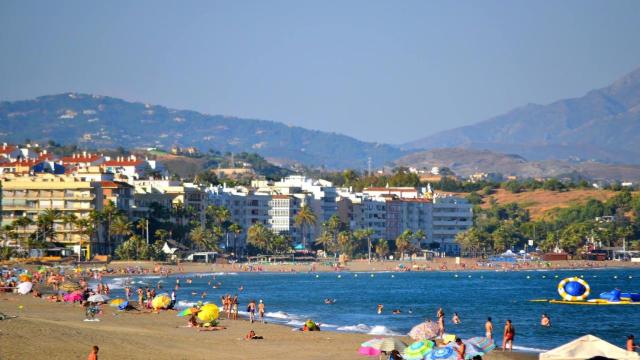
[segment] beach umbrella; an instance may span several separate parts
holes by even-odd
[[[463,341],[466,346],[465,357],[466,359],[470,359],[476,356],[483,356],[487,353],[492,350],[496,347],[494,341],[488,338],[484,337],[474,337]]]
[[[417,341],[428,339],[433,339],[437,337],[439,328],[437,324],[429,320],[425,322],[419,324],[413,327],[409,333],[409,336],[413,339]]]
[[[105,295],[99,294],[95,294],[88,297],[87,301],[92,302],[100,303],[105,302],[109,300],[109,297]]]
[[[422,360],[426,354],[427,354],[432,350],[434,346],[434,342],[427,340],[419,341],[413,343],[404,349],[402,355],[403,359],[412,360]]]
[[[168,307],[171,302],[171,299],[168,294],[164,293],[164,294],[157,295],[152,301],[152,307],[155,309],[164,309]]]
[[[125,301],[123,302],[119,305],[118,306],[118,310],[126,310],[129,305],[129,301]]]
[[[115,307],[119,307],[122,303],[126,302],[126,300],[121,298],[115,298],[117,299],[113,299],[110,303],[110,306]]]
[[[441,347],[433,348],[432,351],[427,354],[424,359],[427,360],[457,360],[457,354],[453,347],[447,346],[449,347]]]
[[[400,352],[404,350],[406,348],[406,344],[400,340],[396,338],[390,337],[386,337],[388,338],[383,338],[379,344],[374,344],[374,346],[373,347],[381,351],[390,352],[394,350],[396,350]]]
[[[198,312],[200,310],[197,308],[193,307],[191,308],[187,308],[179,312],[177,316],[183,317],[185,316],[189,316],[193,314]]]
[[[60,287],[61,289],[65,291],[70,292],[81,289],[81,287],[78,283],[72,282],[64,282]]]
[[[20,282],[26,282],[31,281],[31,275],[26,273],[22,273],[24,274],[20,274],[18,278]]]
[[[30,282],[23,282],[17,285],[17,292],[20,294],[25,295],[31,291],[33,286],[34,285]]]
[[[200,310],[197,315],[200,320],[204,322],[211,322],[217,319],[219,314],[219,308],[214,304],[206,304],[200,308]]]
[[[371,356],[377,356],[381,354],[381,351],[375,346],[379,347],[381,345],[382,339],[371,339],[361,344],[358,353],[362,355]]]

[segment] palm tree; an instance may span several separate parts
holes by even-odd
[[[320,235],[316,238],[315,243],[318,245],[322,246],[325,253],[330,249],[334,249],[335,245],[334,239],[332,233],[327,230],[323,230]]]
[[[343,254],[351,257],[353,253],[354,247],[353,237],[350,231],[343,231],[338,234],[337,238],[340,251]]]
[[[306,250],[306,244],[305,227],[311,226],[315,226],[317,222],[317,218],[315,214],[311,208],[306,204],[302,206],[302,207],[296,216],[294,220],[296,225],[300,227],[300,230],[302,234],[303,246]]]
[[[371,262],[371,253],[372,243],[371,238],[375,233],[375,232],[372,228],[369,228],[365,229],[359,229],[357,230],[353,233],[354,237],[360,241],[367,240],[368,260],[368,262]]]
[[[260,223],[256,223],[249,227],[247,234],[247,241],[254,246],[259,249],[267,251],[269,250],[269,245],[271,238],[273,234],[270,230]]]
[[[224,235],[226,240],[225,248],[225,252],[227,252],[229,247],[228,240],[228,227],[229,223],[228,222],[231,217],[230,211],[225,207],[222,206],[217,208],[216,215],[218,226]]]
[[[57,220],[61,218],[61,211],[57,209],[46,209],[38,215],[37,222],[40,228],[43,235],[43,239],[46,240],[48,237],[51,242],[55,239],[55,235],[56,233],[54,225]]]
[[[116,215],[112,220],[109,230],[111,234],[117,235],[120,245],[123,241],[123,238],[133,234],[132,227],[132,223],[123,215]]]
[[[242,228],[240,225],[233,223],[228,227],[228,230],[234,234],[234,239],[233,244],[234,254],[238,255],[237,254],[236,244],[237,236],[241,234],[243,229]]]
[[[25,216],[23,216],[13,221],[11,225],[13,230],[17,228],[21,228],[23,236],[27,239],[26,243],[27,251],[28,253],[30,250],[30,245],[29,237],[25,236],[27,227],[28,227],[34,223],[31,219]]]
[[[384,259],[389,252],[389,246],[387,240],[381,239],[380,239],[377,244],[375,248],[375,252],[377,253],[380,258]]]
[[[164,229],[157,229],[155,232],[155,237],[162,243],[164,243],[165,239],[169,236],[169,231],[168,231]]]
[[[199,226],[193,228],[189,233],[189,237],[192,242],[197,248],[207,250],[213,248],[213,245],[210,240],[212,237],[210,231]]]
[[[403,260],[406,250],[408,250],[411,246],[411,242],[412,232],[409,230],[405,230],[404,232],[397,237],[395,241],[397,250],[399,254],[399,258]]]

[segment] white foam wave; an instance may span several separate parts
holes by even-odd
[[[280,319],[291,319],[292,317],[288,314],[286,312],[280,311],[276,311],[278,312],[266,312],[265,315],[266,317]]]
[[[512,349],[517,350],[525,352],[536,352],[536,353],[548,351],[549,350],[544,349],[528,347],[514,345]]]
[[[369,326],[365,324],[356,324],[358,325],[353,325],[337,327],[337,331],[351,332],[364,333],[372,335],[398,336],[402,335],[391,330],[384,326],[380,325]]]
[[[211,276],[222,276],[229,275],[234,276],[239,274],[236,272],[208,272],[206,273],[195,273],[185,274],[187,275],[186,277],[190,276],[194,276],[198,278],[201,278]],[[186,276],[181,276],[184,277]]]
[[[304,323],[303,321],[295,320],[291,320],[287,322],[286,325],[296,327],[301,327],[305,324]]]

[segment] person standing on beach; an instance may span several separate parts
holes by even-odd
[[[88,356],[87,360],[98,360],[98,356],[99,348],[97,345],[93,345],[91,353]]]
[[[466,346],[459,337],[454,340],[457,346],[455,349],[455,350],[457,354],[457,360],[465,360],[466,350]]]
[[[131,288],[128,286],[126,286],[124,290],[125,290],[125,295],[127,302],[130,298],[131,294]]]
[[[512,324],[511,320],[506,320],[503,336],[503,343],[502,345],[503,351],[507,349],[507,344],[509,347],[509,351],[512,351],[513,343],[515,336],[515,329]]]
[[[138,298],[138,303],[140,308],[144,307],[143,306],[143,292],[142,288],[138,288],[137,292]]]
[[[437,312],[438,324],[440,336],[444,336],[445,332],[445,314],[442,308],[439,308]]]
[[[233,320],[237,320],[238,318],[238,309],[239,303],[238,296],[237,294],[233,297],[232,301],[232,305],[233,317],[232,315]]]
[[[251,300],[248,305],[247,307],[247,311],[249,314],[249,319],[251,323],[253,323],[255,319],[255,317],[256,305],[255,300]]]
[[[485,336],[489,339],[493,339],[493,329],[492,318],[490,317],[489,316],[485,324]]]
[[[262,299],[259,300],[258,308],[258,312],[259,318],[262,323],[264,323],[265,306]]]

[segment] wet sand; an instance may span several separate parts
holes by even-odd
[[[104,306],[98,322],[85,322],[83,308],[78,305],[50,303],[40,298],[0,293],[0,313],[19,316],[14,319],[0,321],[0,360],[25,359],[86,359],[92,345],[100,346],[99,359],[153,359],[157,360],[198,359],[279,359],[283,360],[314,359],[367,359],[357,353],[358,345],[374,336],[363,334],[349,334],[325,331],[319,332],[299,332],[282,325],[251,323],[244,320],[221,320],[220,325],[228,328],[220,331],[200,332],[193,328],[185,328],[186,320],[176,316],[176,312],[170,311],[155,313],[117,312],[114,307]],[[519,353],[504,353],[493,350],[485,359],[509,359],[520,360],[537,359],[537,354]],[[245,341],[243,336],[252,328],[258,336],[263,336],[264,340]]]

